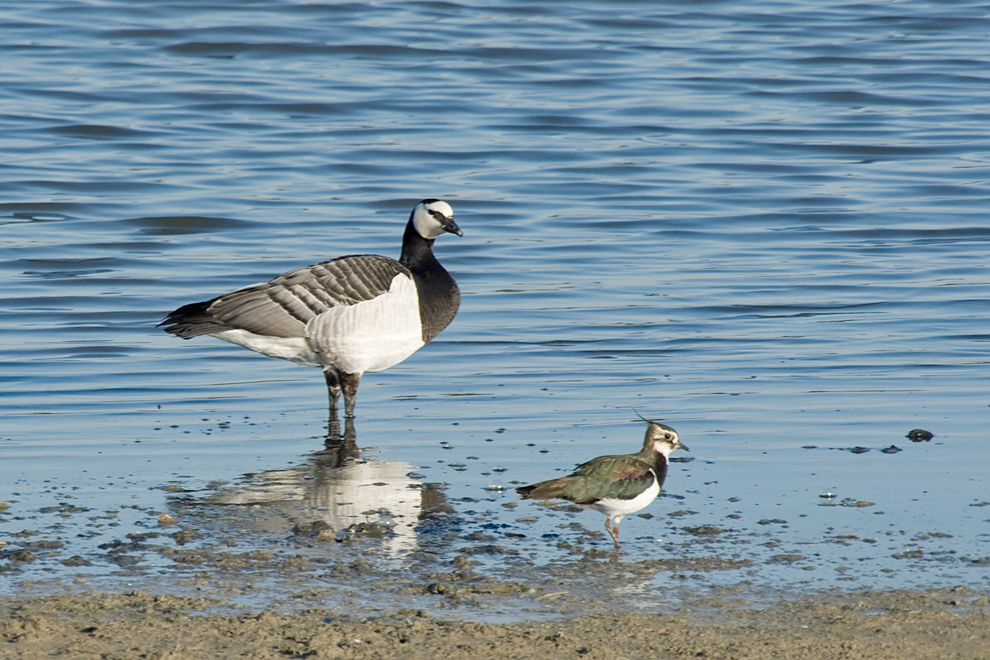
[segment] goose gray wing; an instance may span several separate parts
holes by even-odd
[[[389,290],[392,282],[397,275],[413,276],[407,268],[393,259],[375,255],[356,255],[336,259],[293,270],[267,282],[251,285],[207,301],[184,306],[171,313],[162,324],[166,331],[187,338],[235,329],[241,329],[259,335],[288,338],[305,336],[307,322],[334,307],[353,305],[376,298]]]

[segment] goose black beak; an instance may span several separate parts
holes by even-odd
[[[451,217],[450,219],[446,219],[442,226],[443,230],[446,232],[452,233],[460,237],[464,236],[463,235],[462,231],[457,225]]]

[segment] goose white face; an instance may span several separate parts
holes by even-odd
[[[453,209],[448,203],[438,200],[426,200],[420,203],[413,209],[412,220],[416,230],[424,239],[434,239],[446,232],[453,233],[461,237],[462,233],[453,220]]]
[[[680,442],[677,432],[668,426],[651,421],[649,432],[650,438],[650,442],[654,451],[662,454],[666,457],[673,451],[677,449],[682,449],[690,451],[687,447]]]

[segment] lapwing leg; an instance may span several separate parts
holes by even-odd
[[[611,537],[615,545],[616,550],[620,548],[620,544],[618,538],[618,523],[613,523],[612,518],[607,518],[605,525],[606,530]]]
[[[361,373],[351,374],[340,372],[339,377],[344,398],[345,418],[353,418],[356,399],[356,394],[360,383]]]

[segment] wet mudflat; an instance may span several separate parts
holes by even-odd
[[[712,500],[669,492],[628,522],[623,548],[617,552],[603,530],[601,515],[561,502],[523,503],[502,487],[489,487],[472,497],[450,497],[450,484],[426,481],[412,466],[382,461],[350,445],[328,446],[296,466],[245,475],[233,482],[158,486],[166,505],[160,508],[122,504],[99,512],[73,503],[76,497],[53,497],[51,505],[22,517],[17,504],[7,506],[4,515],[24,528],[10,535],[2,548],[4,577],[17,599],[68,593],[144,590],[179,597],[206,597],[234,608],[292,613],[315,608],[378,616],[400,607],[425,610],[467,620],[501,622],[596,613],[672,613],[701,598],[739,600],[759,609],[809,594],[832,593],[840,586],[853,591],[889,591],[907,583],[923,588],[937,582],[981,592],[990,557],[961,552],[953,536],[938,529],[892,529],[875,502],[818,494],[776,518],[734,496],[725,504],[737,511],[716,519],[704,512]],[[990,504],[969,505],[979,516]]]

